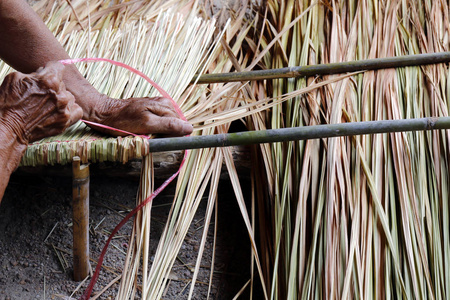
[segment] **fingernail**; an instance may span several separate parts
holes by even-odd
[[[193,130],[193,126],[189,123],[185,122],[184,124],[183,122],[183,128],[182,126],[183,131],[187,133],[191,133]]]

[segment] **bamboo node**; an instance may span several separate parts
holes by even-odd
[[[438,117],[430,117],[429,119],[428,117],[427,124],[427,129],[433,129],[436,125],[436,124],[439,119]]]

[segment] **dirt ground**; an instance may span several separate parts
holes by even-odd
[[[79,283],[72,280],[72,216],[71,205],[72,195],[70,171],[67,166],[63,171],[57,170],[56,175],[47,175],[42,172],[31,175],[20,171],[12,176],[0,207],[0,300],[11,299],[65,299],[78,298],[88,283],[79,287]],[[218,232],[215,268],[210,299],[231,299],[242,288],[249,278],[249,261],[250,253],[248,239],[230,184],[227,180],[223,180],[220,188]],[[93,268],[110,232],[134,206],[138,183],[137,176],[117,177],[107,177],[105,173],[100,172],[91,176],[90,199],[90,242],[91,264]],[[203,220],[206,206],[204,203],[199,209],[173,269],[173,274],[163,299],[187,299],[203,226]],[[133,221],[129,221],[120,231],[109,247],[100,276],[94,291],[98,292],[121,273]],[[155,199],[152,211],[152,243],[154,250],[165,223],[172,199],[174,183],[166,191]],[[206,299],[211,264],[213,233],[211,228],[201,270],[197,281],[194,299]],[[118,286],[117,282],[106,292],[101,295],[98,299],[114,299]],[[46,172],[51,170],[56,167],[49,167]]]

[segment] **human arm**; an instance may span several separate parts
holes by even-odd
[[[18,165],[22,156],[26,149],[26,145],[22,144],[9,132],[8,132],[6,127],[0,124],[0,203],[6,188],[9,181],[10,176],[15,169]]]
[[[3,195],[11,174],[18,166],[29,142],[35,141],[44,137],[59,134],[69,126],[81,118],[82,114],[81,108],[75,104],[75,100],[72,94],[66,90],[62,78],[63,65],[59,63],[50,63],[33,74],[28,75],[17,72],[7,75],[0,87],[0,202]]]
[[[83,109],[83,119],[139,134],[158,133],[173,135],[185,135],[192,132],[192,126],[187,122],[181,120],[173,108],[169,100],[160,98],[114,99],[100,93],[82,76],[74,65],[69,65],[64,68],[63,79],[67,89],[75,96],[76,103]],[[0,50],[0,57],[17,70],[26,73],[32,72],[50,61],[55,61],[69,58],[68,54],[54,37],[39,17],[29,6],[25,0],[0,0]]]

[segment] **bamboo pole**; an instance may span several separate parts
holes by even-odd
[[[382,58],[334,63],[302,66],[279,68],[281,69],[259,70],[242,72],[238,72],[215,74],[205,74],[200,76],[196,76],[192,79],[191,84],[195,83],[202,84],[224,82],[247,81],[265,80],[279,78],[289,78],[305,76],[327,75],[351,72],[403,67],[442,63],[446,63],[450,61],[450,52],[440,52],[438,53],[431,53]]]
[[[450,129],[450,117],[430,117],[425,118],[394,120],[370,121],[308,126],[266,130],[241,132],[235,133],[200,136],[194,136],[171,138],[148,139],[150,152],[157,152],[214,147],[225,147],[229,146],[279,142],[333,137],[396,132],[415,131],[439,129]]]
[[[89,268],[89,189],[89,164],[80,165],[80,157],[76,156],[73,160],[72,168],[73,172],[73,257],[74,281],[80,281],[84,279],[88,276]]]

